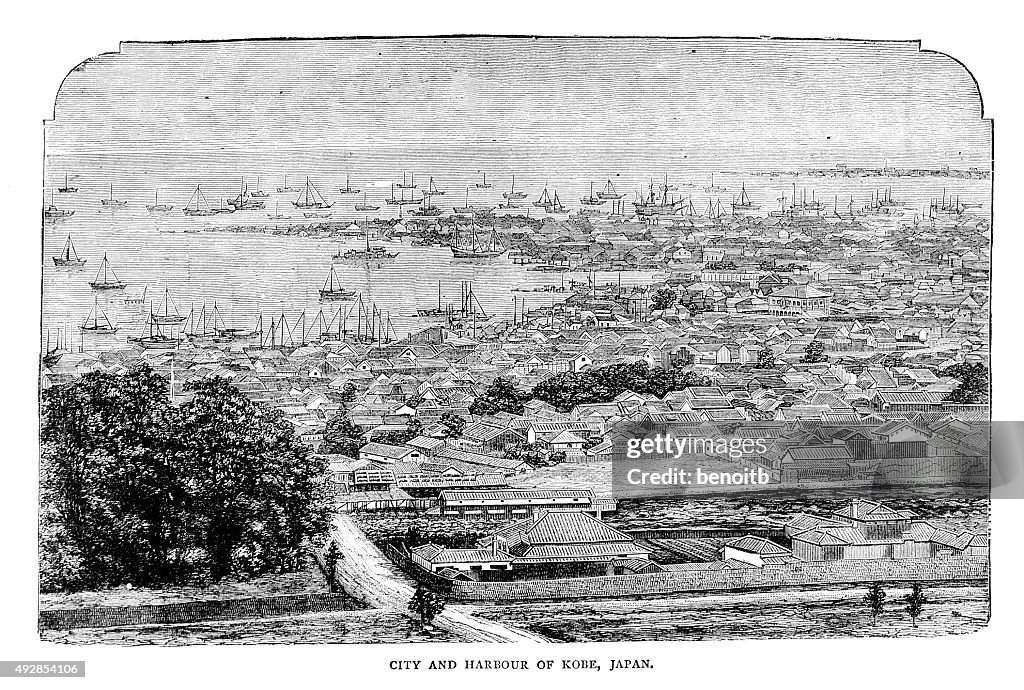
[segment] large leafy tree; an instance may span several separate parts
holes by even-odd
[[[469,412],[474,415],[489,415],[504,412],[517,415],[523,413],[524,400],[529,398],[518,391],[510,379],[503,377],[497,377],[481,396],[476,398],[470,407]]]
[[[94,372],[70,383],[48,389],[42,396],[40,533],[42,585],[45,590],[67,590],[133,584],[150,586],[184,582],[195,576],[217,577],[278,571],[296,566],[302,541],[325,532],[329,515],[325,491],[323,461],[312,458],[277,412],[252,402],[220,378],[195,385],[192,399],[178,407],[170,405],[166,381],[144,365],[121,376]]]
[[[319,452],[325,454],[342,454],[353,458],[358,456],[359,448],[365,445],[364,436],[364,430],[353,422],[344,411],[329,419],[326,425],[323,440],[319,448]]]
[[[618,364],[601,367],[582,372],[567,372],[556,375],[537,385],[532,392],[533,397],[548,403],[560,410],[567,411],[580,404],[609,402],[622,393],[628,391],[662,397],[669,392],[681,390],[694,386],[709,385],[708,379],[680,366],[667,369],[651,369],[644,361],[631,364]]]
[[[189,481],[187,512],[195,524],[213,579],[237,573],[281,572],[297,568],[302,544],[306,536],[323,534],[330,525],[324,483],[326,459],[310,455],[276,410],[252,402],[224,379],[214,378],[192,385],[193,398],[179,408],[180,464]]]
[[[943,373],[958,379],[958,386],[946,397],[948,401],[961,404],[968,404],[987,403],[989,399],[989,372],[984,363],[964,363],[951,366]]]

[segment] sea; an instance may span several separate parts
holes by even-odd
[[[59,332],[76,351],[95,352],[128,347],[127,337],[143,335],[150,308],[162,312],[165,294],[180,316],[215,304],[227,327],[252,328],[261,314],[265,322],[284,316],[297,341],[302,314],[308,330],[322,308],[326,322],[355,321],[353,302],[321,304],[318,297],[338,250],[363,246],[361,237],[340,242],[309,236],[227,231],[228,226],[304,227],[322,220],[308,219],[292,205],[299,193],[276,191],[285,184],[283,174],[244,176],[248,189],[268,192],[264,209],[192,218],[181,213],[199,181],[209,202],[215,207],[238,195],[243,179],[208,173],[191,177],[117,174],[108,170],[72,171],[68,178],[77,193],[57,193],[65,178],[59,156],[48,161],[48,183],[43,201],[74,212],[69,218],[43,224],[41,347],[55,344]],[[972,215],[989,217],[991,180],[953,177],[825,177],[784,173],[772,175],[719,171],[706,167],[657,173],[588,171],[587,175],[515,173],[515,189],[529,194],[516,214],[544,215],[531,204],[545,187],[557,192],[567,207],[579,208],[579,199],[610,182],[628,203],[642,188],[668,180],[675,195],[691,197],[699,213],[713,198],[727,205],[743,186],[763,216],[798,196],[835,204],[842,210],[853,199],[855,209],[868,204],[874,191],[890,188],[892,197],[906,203],[903,223],[925,212],[931,199],[958,197]],[[514,309],[539,309],[565,297],[560,293],[521,292],[513,302],[513,288],[528,290],[590,278],[586,273],[559,274],[528,271],[505,256],[488,260],[454,259],[446,247],[414,246],[408,240],[379,242],[399,257],[379,266],[334,265],[337,277],[389,320],[397,338],[430,324],[414,314],[437,306],[439,282],[442,304],[460,305],[463,283],[471,283],[474,295],[487,315],[511,319]],[[361,222],[367,217],[398,218],[398,208],[384,203],[392,182],[402,182],[403,174],[361,169],[348,174],[336,166],[326,173],[310,173],[310,180],[332,206],[330,222]],[[477,188],[483,173],[440,168],[432,181],[447,194],[435,198],[435,204],[448,207],[464,205],[468,189],[470,204],[496,206],[512,187],[512,172],[487,174],[491,188]],[[116,277],[128,284],[124,291],[93,291],[89,286],[105,254]],[[120,329],[114,334],[81,334],[78,328],[96,306]],[[598,283],[620,282],[625,287],[650,284],[651,272],[628,271],[595,276]],[[86,265],[79,269],[57,268],[51,258],[59,255],[69,234]],[[341,194],[346,184],[367,192],[367,203],[382,207],[371,215],[355,211],[354,206],[363,203],[363,194]],[[422,191],[430,182],[431,174],[410,172],[405,177]],[[304,188],[305,174],[288,174],[287,187]],[[169,212],[148,212],[158,192],[160,203],[174,205]],[[113,210],[100,202],[111,195],[128,203]],[[125,297],[139,298],[145,289],[145,304],[127,305]],[[706,192],[713,182],[726,191]],[[280,213],[288,218],[272,221],[267,215]]]

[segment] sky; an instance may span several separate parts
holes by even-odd
[[[919,50],[917,42],[883,42],[780,40],[559,39],[450,38],[228,42],[169,44],[123,43],[119,52],[97,56],[70,72],[56,97],[55,120],[47,123],[48,172],[102,170],[116,178],[134,174],[174,179],[208,175],[234,177],[242,170],[272,175],[309,169],[352,170],[375,178],[411,169],[467,172],[514,169],[535,177],[598,175],[608,170],[656,176],[664,169],[767,171],[846,164],[864,166],[990,168],[991,125],[983,119],[977,86],[965,68],[948,56]]]

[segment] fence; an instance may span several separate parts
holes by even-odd
[[[354,609],[361,608],[361,604],[344,594],[320,593],[269,597],[181,602],[155,605],[120,606],[103,606],[71,609],[43,610],[39,612],[39,629],[44,630],[67,630],[77,628],[170,624],[269,617]]]

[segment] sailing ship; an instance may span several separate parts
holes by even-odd
[[[606,183],[604,190],[597,193],[598,198],[606,200],[617,200],[622,198],[625,194],[618,194],[614,188],[610,179]]]
[[[69,234],[63,249],[59,257],[51,257],[56,267],[81,267],[85,265],[86,260],[79,257],[75,248],[70,234]]]
[[[549,214],[558,214],[565,213],[569,210],[563,206],[558,196],[557,189],[553,195],[549,206],[545,208],[545,212]]]
[[[905,205],[905,202],[893,199],[890,186],[881,191],[876,191],[872,192],[871,204],[863,210],[867,213],[881,215],[903,215],[902,207]]]
[[[464,206],[458,207],[453,207],[453,212],[462,215],[468,215],[479,214],[484,215],[493,211],[495,207],[469,205],[469,188],[466,189],[466,202]]]
[[[284,185],[276,189],[280,193],[292,193],[300,191],[299,189],[290,187],[288,184],[288,177],[286,174],[284,177]]]
[[[163,304],[163,313],[151,313],[151,317],[158,325],[171,325],[178,324],[185,320],[178,312],[176,307],[169,297],[169,289],[165,287],[165,296]]]
[[[344,188],[340,188],[339,190],[341,194],[358,194],[361,190],[351,188],[350,183],[349,175],[346,173],[346,185]]]
[[[424,193],[421,198],[421,204],[420,208],[412,210],[412,214],[416,216],[427,217],[439,216],[444,212],[441,208],[432,204],[430,195]]]
[[[243,177],[241,184],[239,195],[234,199],[226,202],[234,211],[254,209],[253,210],[263,209],[266,202],[255,200],[248,189]]]
[[[487,183],[486,178],[486,172],[482,172],[482,182],[479,182],[475,185],[477,188],[486,189],[492,188],[493,184]]]
[[[745,191],[745,182],[741,186],[741,192],[738,200],[734,197],[732,204],[732,208],[734,213],[737,211],[756,210],[760,206],[754,205]]]
[[[64,186],[58,187],[57,191],[60,193],[77,193],[79,188],[69,186],[67,173],[66,172]]]
[[[158,194],[159,190],[157,189],[155,193],[154,203],[150,205],[146,205],[147,210],[150,212],[164,212],[172,210],[174,206],[165,204],[160,204],[158,198]]]
[[[412,197],[406,198],[405,193],[406,188],[399,184],[392,183],[392,187],[391,196],[385,200],[387,204],[400,206],[405,205],[418,203],[418,200]],[[396,186],[402,190],[400,197],[395,197],[395,190]]]
[[[959,196],[947,195],[944,187],[941,203],[937,200],[931,200],[929,207],[928,218],[933,219],[940,217],[958,217],[963,214],[967,207],[959,201]]]
[[[547,187],[545,187],[542,192],[537,201],[533,202],[533,207],[545,208],[549,207],[552,203]]]
[[[489,234],[487,243],[481,242],[476,231],[475,221],[472,225],[471,242],[467,247],[460,244],[457,224],[455,235],[450,248],[455,258],[492,258],[500,256],[507,251],[493,226]]]
[[[118,279],[110,265],[105,252],[101,264],[94,279],[89,285],[95,290],[117,290],[124,289],[128,284]]]
[[[45,207],[44,206],[43,215],[44,220],[52,221],[61,220],[71,216],[76,212],[73,210],[68,210],[57,208],[53,202],[53,194],[51,189],[50,204]]]
[[[144,335],[127,338],[128,342],[135,344],[147,349],[166,349],[175,348],[179,342],[176,337],[172,337],[166,334],[161,326],[154,318],[153,310],[151,305],[150,317],[147,320],[146,325],[148,329],[148,334],[144,330]]]
[[[442,307],[442,294],[441,292],[442,286],[440,279],[438,282],[438,293],[437,308],[421,309],[417,310],[416,316],[421,318],[442,317],[446,315],[446,311]]]
[[[704,191],[708,193],[718,193],[725,192],[726,188],[719,186],[715,185],[714,180],[714,175],[712,172],[711,177],[711,185],[704,188]]]
[[[340,280],[337,276],[334,267],[331,266],[328,277],[325,281],[323,288],[319,291],[321,301],[338,301],[351,299],[355,294],[355,290],[343,287]]]
[[[300,194],[296,201],[292,204],[297,208],[303,208],[324,209],[332,207],[334,203],[328,203],[315,187],[307,176],[304,189]]]
[[[593,186],[593,182],[591,182],[590,189],[590,196],[582,198],[580,200],[582,204],[590,206],[597,206],[606,203],[606,200],[594,195]]]
[[[257,184],[256,191],[251,193],[251,196],[255,198],[265,198],[269,197],[269,193],[261,191],[260,186],[260,177],[258,174],[257,180]]]
[[[110,186],[109,197],[105,199],[101,199],[102,205],[108,207],[122,207],[126,205],[127,201],[118,200],[113,197],[112,184],[111,182]]]
[[[513,173],[512,178],[510,191],[503,193],[503,197],[507,200],[514,200],[523,199],[527,198],[527,194],[521,191],[515,191],[515,179]]]
[[[642,217],[649,217],[675,214],[685,207],[688,199],[673,199],[669,192],[666,177],[666,184],[659,187],[661,194],[660,198],[655,195],[653,181],[650,185],[648,196],[640,195],[639,201],[633,203],[636,214]]]
[[[94,306],[84,323],[78,327],[84,333],[112,334],[117,332],[119,328],[113,325],[107,316],[98,305],[98,298],[94,298]]]
[[[366,199],[366,193],[364,190],[363,195],[363,203],[355,205],[355,211],[375,211],[381,208],[378,206],[368,205]]]
[[[430,177],[427,191],[423,192],[423,196],[427,197],[432,196],[441,196],[445,195],[445,191],[439,190],[436,186],[434,182],[433,177]]]
[[[418,186],[415,183],[415,173],[412,174],[411,182],[409,182],[407,178],[406,173],[403,173],[403,182],[395,185],[400,189],[414,189]]]
[[[385,247],[378,245],[371,246],[369,243],[369,233],[368,228],[364,233],[365,243],[365,249],[351,249],[335,254],[332,259],[343,261],[359,261],[376,262],[389,261],[395,259],[400,254],[397,252],[388,252]]]
[[[198,185],[189,201],[183,209],[183,214],[187,216],[209,216],[217,214],[219,211],[212,208],[201,191],[200,185]]]

